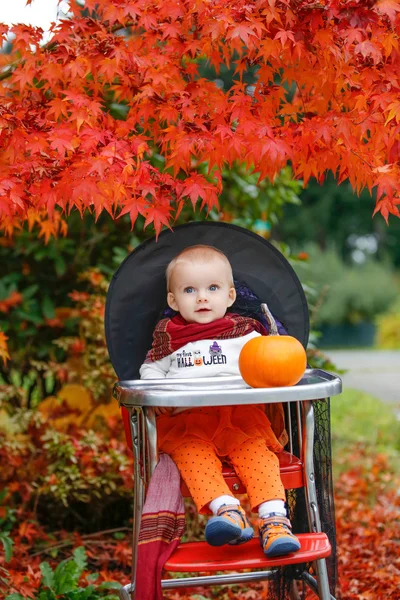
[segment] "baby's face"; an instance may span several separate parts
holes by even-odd
[[[232,284],[231,273],[224,261],[217,259],[205,263],[201,262],[183,262],[176,265],[171,275],[170,288],[167,298],[169,306],[174,310],[178,311],[185,320],[190,323],[209,323],[224,316],[228,307],[232,305],[236,297],[236,293]]]

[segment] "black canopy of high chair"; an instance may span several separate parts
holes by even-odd
[[[238,226],[221,222],[194,222],[161,232],[157,241],[154,237],[144,242],[128,255],[114,275],[107,294],[105,321],[106,340],[111,361],[120,381],[139,378],[139,369],[152,342],[152,332],[166,305],[166,286],[165,271],[168,264],[180,251],[189,246],[200,244],[214,246],[225,253],[232,265],[234,278],[248,286],[262,301],[267,303],[272,313],[282,323],[289,334],[295,337],[306,347],[309,333],[309,320],[307,302],[301,285],[292,267],[282,254],[270,243],[258,235]]]

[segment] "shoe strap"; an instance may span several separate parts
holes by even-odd
[[[247,526],[244,513],[243,514],[243,509],[241,509],[240,505],[232,504],[234,505],[222,505],[218,511],[217,514],[218,516],[222,516],[227,512],[231,513],[233,512],[235,517],[239,517],[242,522],[244,528],[248,527]]]
[[[272,528],[272,527],[281,525],[291,533],[292,528],[289,519],[288,519],[282,515],[275,513],[271,513],[268,517],[261,519],[260,530],[262,533],[266,530]]]

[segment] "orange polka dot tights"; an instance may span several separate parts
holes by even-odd
[[[199,439],[195,438],[184,443],[172,452],[171,457],[174,461],[191,494],[199,513],[210,513],[208,505],[212,500],[222,495],[233,495],[222,475],[222,464],[212,445]],[[280,479],[279,462],[277,456],[266,447],[265,439],[260,438],[252,438],[238,446],[228,457],[240,480],[246,488],[252,509],[255,513],[258,505],[265,501],[279,499],[285,501],[284,487]]]

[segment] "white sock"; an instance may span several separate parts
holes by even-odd
[[[272,501],[267,501],[260,504],[258,508],[259,518],[266,518],[272,513],[276,513],[282,515],[286,517],[286,512],[284,504],[284,501],[280,500],[270,500]]]
[[[229,505],[233,504],[238,506],[240,505],[240,501],[236,498],[228,495],[223,495],[216,498],[209,503],[209,507],[213,514],[216,515],[220,507],[226,504]]]

